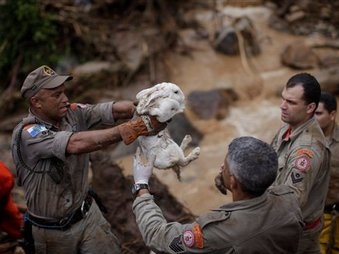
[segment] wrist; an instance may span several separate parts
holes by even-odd
[[[142,180],[139,180],[135,181],[134,185],[135,184],[144,184],[148,185],[148,180],[144,180],[146,179]]]
[[[141,194],[149,192],[149,185],[144,183],[136,183],[133,185],[131,190],[134,197],[138,196],[140,192],[141,192],[140,196]]]
[[[138,197],[144,194],[150,193],[149,189],[141,189],[137,192],[136,197]]]

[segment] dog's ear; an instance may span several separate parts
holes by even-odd
[[[158,86],[156,86],[143,90],[138,93],[136,97],[139,102],[137,108],[137,112],[140,114],[144,114],[149,113],[151,107],[152,108],[158,102],[159,98],[164,98],[168,97],[168,91],[165,90]]]
[[[149,88],[145,89],[144,89],[137,93],[136,98],[139,101],[145,97],[145,96],[149,96],[149,94],[150,94],[154,91],[154,87]]]
[[[149,114],[152,108],[158,107],[162,102],[162,99],[172,98],[173,100],[177,100],[178,103],[184,103],[184,95],[183,93],[178,86],[172,83],[163,82],[156,85],[150,88],[145,89],[139,92],[136,96],[136,98],[139,102],[139,103],[136,110],[140,114]]]
[[[170,120],[175,115],[184,111],[184,106],[177,101],[169,98],[164,98],[161,100],[159,100],[157,104],[153,107],[149,107],[149,111],[148,113],[153,116],[156,116],[157,120],[161,122],[166,122]]]

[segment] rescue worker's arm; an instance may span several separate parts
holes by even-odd
[[[150,194],[140,194],[145,190],[141,190],[138,197],[136,199],[133,204],[133,211],[136,217],[136,221],[144,241],[146,245],[153,249],[167,253],[192,253],[207,253],[212,252],[212,249],[207,247],[206,241],[204,242],[203,234],[199,224],[195,223],[189,224],[183,224],[176,222],[172,222],[168,223],[164,217],[160,208],[154,203],[153,198]]]
[[[283,169],[290,173],[286,176],[285,183],[286,184],[291,187],[296,194],[299,201],[301,207],[303,207],[306,203],[313,184],[317,177],[322,166],[322,156],[313,149],[309,147],[299,147],[299,148],[291,152],[286,163],[287,169]]]
[[[204,245],[204,239],[201,227],[198,223],[187,224],[183,224],[176,222],[167,222],[160,208],[154,203],[153,196],[149,194],[148,189],[142,189],[137,193],[137,197],[133,204],[133,211],[136,217],[136,221],[138,225],[143,238],[147,246],[154,249],[168,253],[190,253],[190,251],[197,253],[207,253],[217,250],[213,247],[208,247],[207,240]],[[137,184],[148,184],[149,177],[152,175],[154,158],[146,159],[144,163],[142,161],[140,148],[138,148],[134,157],[133,172],[134,182]]]
[[[90,152],[98,150],[109,145],[123,140],[126,145],[131,143],[140,136],[144,136],[153,135],[164,129],[166,127],[166,123],[161,123],[157,121],[155,117],[149,116],[138,116],[130,121],[108,129],[88,131],[76,132],[70,136],[66,149],[67,154],[77,154]]]

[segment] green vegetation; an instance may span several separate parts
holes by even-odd
[[[0,81],[0,90],[4,90],[9,84],[11,78],[16,76],[23,72],[32,65],[36,66],[44,63],[53,64],[58,60],[58,56],[63,49],[59,47],[58,40],[59,36],[58,27],[56,20],[52,13],[48,13],[43,9],[37,0],[8,0],[0,5]]]

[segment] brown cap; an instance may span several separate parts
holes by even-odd
[[[26,78],[23,84],[21,89],[21,93],[24,98],[30,98],[36,94],[40,89],[44,88],[48,89],[55,88],[61,85],[66,81],[68,81],[72,79],[74,77],[66,75],[61,75],[57,74],[54,70],[49,67],[45,65],[44,65],[40,67],[31,72]]]

